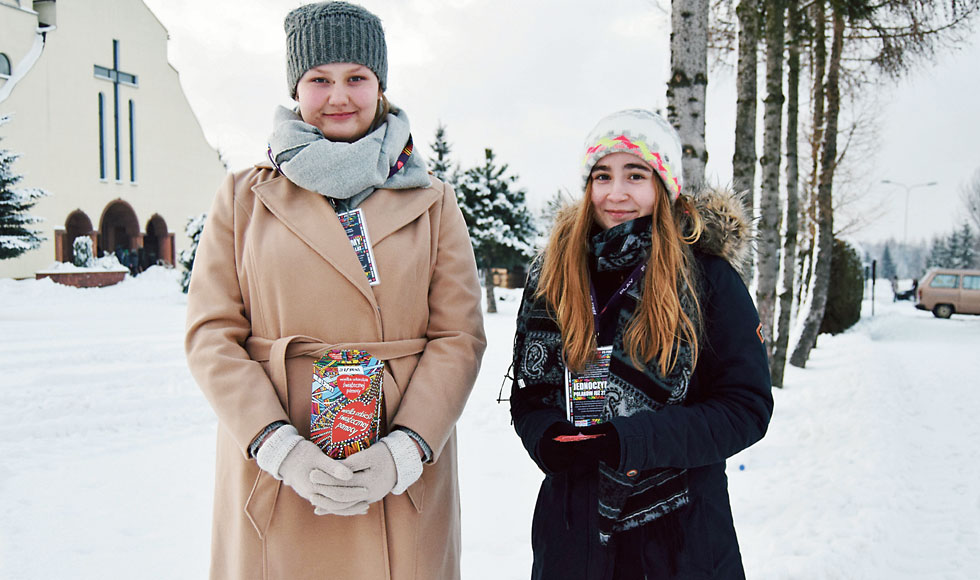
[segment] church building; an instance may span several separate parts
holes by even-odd
[[[183,230],[188,219],[206,211],[226,171],[215,149],[207,142],[183,92],[177,72],[167,61],[167,31],[141,0],[0,0],[0,117],[11,117],[0,129],[0,148],[21,155],[12,165],[13,173],[24,177],[17,187],[37,187],[50,193],[28,212],[45,220],[35,226],[47,240],[40,247],[13,259],[0,260],[0,277],[26,278],[58,261],[71,262],[73,239],[89,235],[98,256],[114,252],[138,255],[144,265],[160,262],[175,264],[179,252],[191,245]]]

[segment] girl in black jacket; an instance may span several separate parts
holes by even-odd
[[[544,253],[532,264],[517,321],[511,411],[516,429],[530,455],[545,474],[534,513],[532,533],[533,579],[744,578],[728,497],[725,460],[764,436],[772,410],[768,365],[757,311],[732,263],[740,263],[747,226],[738,197],[725,192],[704,192],[693,198],[682,194],[681,141],[667,122],[649,111],[627,110],[605,117],[587,138],[582,165],[585,194],[581,202],[560,212]]]

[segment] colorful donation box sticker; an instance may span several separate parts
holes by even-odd
[[[329,457],[344,458],[368,447],[378,439],[382,407],[383,362],[375,358],[365,351],[353,350],[331,350],[314,363],[311,404],[311,438]]]

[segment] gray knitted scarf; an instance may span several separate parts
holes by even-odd
[[[427,187],[431,184],[426,165],[420,155],[412,153],[402,168],[389,177],[389,173],[396,164],[411,136],[409,121],[404,111],[395,109],[378,128],[353,143],[329,141],[318,128],[304,122],[296,111],[280,106],[275,111],[273,132],[268,141],[273,161],[289,180],[304,188],[336,200],[344,200],[344,204],[349,210],[355,208],[377,188],[404,189]]]

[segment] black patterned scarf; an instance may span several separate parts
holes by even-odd
[[[617,320],[603,418],[626,417],[645,411],[655,412],[667,406],[684,403],[693,367],[693,358],[689,345],[679,346],[675,367],[666,375],[661,374],[655,358],[640,369],[634,367],[624,349],[623,335],[642,294],[643,281],[629,289],[618,304]],[[601,544],[608,544],[614,533],[644,526],[688,504],[689,498],[686,470],[673,468],[647,470],[630,477],[599,463],[599,539]],[[515,362],[516,375],[527,385],[546,385],[553,389],[545,401],[565,411],[562,347],[560,332],[542,297],[526,305],[518,319],[519,355]],[[646,216],[597,233],[590,240],[590,270],[594,276],[623,276],[648,259],[651,243],[652,219]],[[697,312],[686,288],[681,288],[682,306],[692,320],[697,321]],[[530,295],[537,286],[540,268],[538,260],[529,277]],[[557,361],[560,372],[552,372]]]

